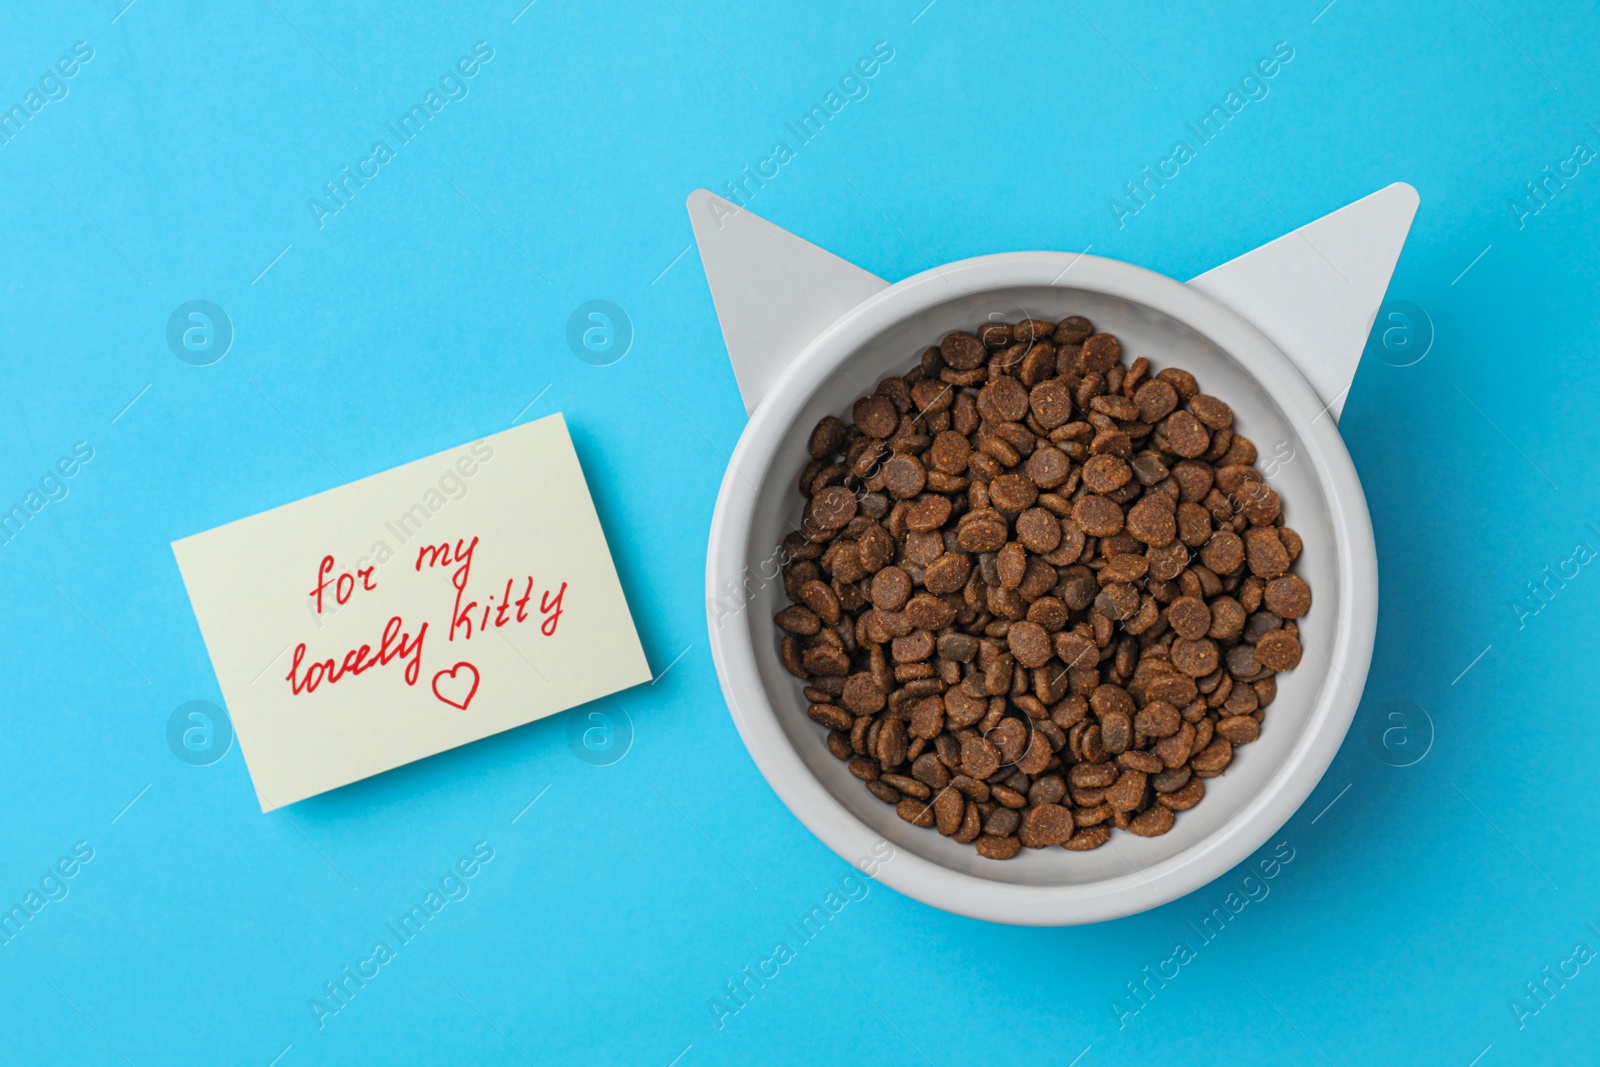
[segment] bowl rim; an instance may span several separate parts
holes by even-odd
[[[708,537],[706,583],[708,632],[715,669],[730,714],[750,757],[790,812],[834,853],[906,896],[955,914],[1011,925],[1062,926],[1105,921],[1157,907],[1206,885],[1249,857],[1284,825],[1316,787],[1337,753],[1356,711],[1371,660],[1377,620],[1377,565],[1373,529],[1359,478],[1327,408],[1289,357],[1241,315],[1201,292],[1154,271],[1105,257],[1061,252],[1007,252],[974,257],[921,272],[877,293],[843,315],[806,345],[774,382],[746,424],[722,480]],[[910,316],[961,296],[1026,287],[1087,290],[1123,299],[1173,318],[1216,344],[1257,381],[1299,431],[1327,502],[1338,573],[1339,602],[1327,677],[1315,698],[1298,742],[1264,785],[1222,826],[1174,856],[1124,875],[1075,885],[1043,886],[994,881],[948,868],[897,848],[893,864],[874,864],[885,839],[849,812],[809,771],[781,727],[759,674],[749,624],[718,629],[715,604],[724,581],[742,582],[758,485],[770,472],[786,430],[817,389],[864,344]]]

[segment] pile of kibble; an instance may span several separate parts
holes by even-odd
[[[783,582],[791,604],[776,614],[783,665],[804,682],[810,717],[828,730],[826,745],[870,791],[908,821],[975,847],[984,858],[1009,859],[1022,847],[1088,850],[1106,843],[1114,826],[1146,837],[1163,834],[1205,795],[1204,780],[1225,773],[1236,746],[1254,741],[1276,692],[1275,673],[1294,668],[1302,656],[1296,621],[1310,609],[1311,589],[1289,570],[1302,549],[1300,536],[1283,524],[1279,497],[1255,467],[1257,448],[1235,431],[1229,405],[1200,391],[1195,376],[1171,366],[1154,374],[1146,357],[1125,365],[1118,339],[1074,315],[1057,323],[1033,319],[949,334],[904,376],[888,378],[854,404],[850,423],[829,415],[814,429],[798,490],[808,499],[801,527],[784,540]]]

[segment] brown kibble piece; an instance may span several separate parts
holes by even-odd
[[[1081,826],[1062,847],[1075,851],[1088,851],[1104,845],[1110,838],[1110,824],[1103,822],[1096,825],[1088,826]]]
[[[1250,522],[1258,526],[1268,526],[1277,519],[1281,511],[1281,501],[1275,490],[1257,481],[1246,481],[1240,485],[1235,495],[1238,501],[1238,508]]]
[[[916,456],[902,453],[894,456],[885,463],[882,469],[883,485],[896,500],[910,499],[922,491],[926,484],[926,472],[921,462]]]
[[[870,437],[880,439],[888,438],[899,425],[899,411],[888,397],[874,394],[857,400],[852,411],[852,417],[855,424],[863,433]]]
[[[1023,620],[1012,624],[1008,636],[1009,649],[1022,666],[1029,668],[1043,667],[1053,656],[1053,645],[1049,634],[1039,624]]]
[[[921,800],[927,800],[932,796],[932,792],[927,785],[913,778],[902,775],[890,773],[879,774],[879,780],[896,789],[906,796]]]
[[[1106,560],[1099,573],[1099,581],[1103,584],[1137,582],[1148,573],[1149,566],[1147,558],[1142,554],[1123,553],[1112,556]]]
[[[988,350],[978,337],[968,333],[957,331],[947,336],[940,345],[940,352],[946,363],[952,368],[958,371],[972,370],[982,365],[988,359]]]
[[[917,701],[913,708],[908,732],[912,737],[926,741],[935,739],[944,727],[944,707],[939,697],[931,696]]]
[[[1012,329],[1013,337],[1020,342],[1029,342],[1049,338],[1056,328],[1054,323],[1043,319],[1025,318],[1016,324]]]
[[[981,816],[975,801],[968,800],[965,805],[965,810],[960,828],[953,836],[952,840],[964,844],[970,844],[977,840],[981,832]]]
[[[1093,332],[1093,328],[1089,320],[1081,316],[1074,315],[1061,320],[1057,325],[1052,337],[1057,344],[1082,344]]]
[[[1269,579],[1281,576],[1286,572],[1291,561],[1274,528],[1253,527],[1245,531],[1244,542],[1247,561],[1252,574],[1263,579]]]
[[[1214,533],[1200,552],[1200,557],[1205,566],[1218,575],[1231,574],[1244,564],[1246,556],[1244,542],[1231,529],[1223,529]]]
[[[1187,547],[1202,547],[1208,542],[1212,534],[1212,521],[1210,513],[1201,505],[1186,501],[1178,504],[1176,514],[1179,540]]]
[[[826,744],[831,754],[841,761],[848,761],[852,759],[853,755],[848,735],[841,731],[830,730],[827,736]]]
[[[1013,343],[1014,337],[1011,325],[1005,323],[989,322],[982,325],[977,329],[976,334],[989,349],[998,349],[1003,348]]]
[[[1079,763],[1074,765],[1069,773],[1070,784],[1076,789],[1105,789],[1116,781],[1119,773],[1116,767],[1110,763],[1102,764]]]
[[[899,611],[904,607],[912,592],[912,580],[903,569],[897,566],[886,566],[878,571],[871,580],[871,601],[874,607],[882,611]]]
[[[996,572],[1001,586],[1007,589],[1017,589],[1021,584],[1026,574],[1027,564],[1027,550],[1018,542],[1009,542],[996,555]]]
[[[1138,749],[1132,749],[1119,754],[1116,760],[1117,764],[1124,768],[1139,771],[1149,775],[1155,775],[1161,773],[1166,769],[1164,763],[1160,758],[1149,752]]]
[[[1172,791],[1158,794],[1157,801],[1160,806],[1175,811],[1182,811],[1194,807],[1203,798],[1205,789],[1203,780],[1197,777],[1190,777],[1184,785]]]
[[[928,452],[929,462],[934,470],[951,475],[959,475],[966,471],[972,450],[968,437],[954,430],[945,430],[936,435]]]
[[[1172,811],[1168,806],[1156,805],[1132,818],[1128,829],[1137,836],[1150,837],[1160,836],[1171,830],[1176,819]]]
[[[1198,693],[1196,683],[1190,678],[1176,672],[1169,672],[1159,675],[1145,686],[1145,698],[1149,701],[1161,701],[1169,703],[1176,708],[1185,707],[1195,699]]]
[[[819,421],[812,434],[809,443],[809,452],[813,458],[824,459],[843,451],[847,437],[847,428],[841,419],[829,414]]]
[[[792,605],[776,613],[774,618],[779,627],[789,633],[807,636],[816,634],[821,629],[821,621],[817,614],[805,607],[798,605]]]
[[[1094,611],[1108,619],[1119,621],[1131,618],[1139,609],[1141,601],[1138,591],[1130,584],[1113,583],[1104,587],[1094,601]]]
[[[1084,496],[1073,507],[1073,520],[1090,536],[1102,537],[1112,535],[1120,531],[1125,523],[1122,509],[1112,501],[1102,496]]]
[[[1183,766],[1191,754],[1197,731],[1190,723],[1184,722],[1175,733],[1156,742],[1152,750],[1163,762],[1167,768],[1174,769]]]
[[[1206,778],[1221,774],[1232,759],[1232,745],[1223,737],[1214,737],[1201,752],[1191,758],[1190,763],[1196,774]]]
[[[1019,474],[1005,474],[993,480],[989,485],[989,494],[994,506],[1010,512],[1020,512],[1032,506],[1038,497],[1038,489],[1028,478]]]
[[[924,570],[924,585],[930,592],[942,595],[959,591],[966,585],[971,571],[970,559],[964,554],[958,552],[943,554]]]
[[[1258,739],[1260,726],[1252,715],[1245,714],[1221,718],[1215,729],[1216,735],[1224,738],[1234,745],[1248,744]],[[1235,687],[1245,691],[1249,691],[1243,687]]]
[[[1169,382],[1158,379],[1152,379],[1140,385],[1133,398],[1138,407],[1141,421],[1152,424],[1157,423],[1175,410],[1179,399],[1175,390]]]
[[[1298,619],[1309,611],[1311,604],[1311,594],[1309,586],[1297,575],[1287,575],[1269,581],[1265,588],[1263,602],[1269,610],[1286,619]]]
[[[1137,810],[1143,802],[1149,778],[1145,773],[1135,770],[1124,770],[1106,793],[1106,799],[1116,811],[1129,812]]]
[[[907,529],[911,531],[925,533],[937,531],[949,520],[953,510],[953,505],[949,498],[941,495],[928,495],[918,500],[905,512]],[[892,551],[893,537],[885,533]]]
[[[900,794],[891,787],[877,780],[872,780],[865,783],[869,792],[882,802],[892,805],[898,805],[901,799]]]
[[[1300,662],[1302,651],[1297,638],[1286,630],[1282,629],[1272,631],[1259,639],[1255,646],[1256,657],[1262,666],[1270,670],[1279,672],[1293,669]]]
[[[1010,807],[992,809],[983,821],[983,832],[991,836],[1004,837],[1013,834],[1020,825],[1021,817],[1020,812]]]
[[[820,645],[805,650],[800,658],[805,672],[813,676],[832,677],[842,677],[849,672],[850,663],[849,656],[841,650],[829,645]]]
[[[1111,493],[1125,485],[1132,476],[1132,470],[1124,460],[1112,454],[1101,454],[1091,458],[1085,463],[1082,476],[1084,484],[1095,493]]]
[[[957,540],[960,546],[967,551],[979,553],[996,551],[1005,544],[1009,532],[1002,518],[996,516],[992,518],[982,518],[975,521],[963,522],[958,527]]]
[[[932,827],[935,823],[935,816],[933,807],[928,801],[908,797],[899,801],[897,805],[897,814],[904,820],[920,827]]]
[[[1166,613],[1169,624],[1179,637],[1192,640],[1205,637],[1210,629],[1212,622],[1211,610],[1201,598],[1193,596],[1180,596],[1167,606]]]
[[[1151,781],[1152,788],[1159,794],[1172,793],[1182,788],[1190,779],[1192,775],[1192,771],[1186,764],[1177,768],[1164,770],[1152,776]]]
[[[1017,763],[1017,769],[1028,776],[1037,775],[1046,769],[1053,757],[1051,743],[1046,734],[1046,728],[1037,726],[1031,736],[1026,749]]]
[[[1053,803],[1046,803],[1031,807],[1024,816],[1018,835],[1022,844],[1033,849],[1064,844],[1074,833],[1074,822],[1071,812],[1063,806]]]
[[[822,530],[832,531],[844,528],[857,515],[858,503],[855,495],[843,486],[833,485],[818,491],[807,508],[807,516],[810,522]]]
[[[884,769],[893,769],[905,762],[908,743],[905,725],[900,719],[885,719],[878,735],[875,755]]]
[[[1126,712],[1118,710],[1106,713],[1100,716],[1100,740],[1105,752],[1109,755],[1116,755],[1126,751],[1132,743],[1133,735],[1131,718]]]
[[[951,776],[948,769],[935,752],[927,752],[917,757],[913,764],[912,776],[934,789],[941,789],[950,783]]]
[[[986,779],[1000,768],[999,753],[995,746],[981,736],[972,736],[963,740],[961,748],[962,769],[969,776],[978,780]]]
[[[1247,618],[1247,613],[1238,600],[1228,596],[1220,596],[1213,599],[1209,605],[1212,615],[1212,624],[1207,636],[1220,641],[1231,641],[1238,638],[1242,632]]]
[[[1090,405],[1091,410],[1116,420],[1132,421],[1139,417],[1139,407],[1129,398],[1116,394],[1105,394],[1092,398]]]
[[[1104,373],[1117,364],[1121,353],[1120,344],[1115,336],[1108,334],[1094,334],[1083,340],[1079,355],[1080,364],[1084,370]]]
[[[874,681],[870,673],[860,672],[849,676],[845,681],[840,703],[855,715],[872,715],[883,709],[886,703],[886,696]]]
[[[1013,377],[1003,376],[993,380],[981,389],[977,398],[978,409],[981,416],[993,423],[1019,422],[1029,410],[1030,398],[1028,391]]]
[[[840,730],[847,730],[854,724],[854,718],[850,713],[841,708],[827,704],[818,704],[814,703],[808,707],[807,714],[814,721],[831,729]]]
[[[1161,424],[1169,448],[1176,455],[1191,459],[1204,454],[1210,446],[1210,435],[1204,424],[1190,411],[1178,410],[1169,415]]]
[[[798,591],[798,599],[824,622],[831,626],[837,624],[842,616],[842,607],[838,596],[828,584],[814,579],[802,585]]]
[[[1172,642],[1169,652],[1173,667],[1184,674],[1194,678],[1202,678],[1217,670],[1219,663],[1219,654],[1217,644],[1208,638],[1194,640],[1179,638]]]
[[[1041,555],[1052,552],[1062,541],[1062,531],[1059,518],[1043,508],[1031,508],[1019,515],[1015,523],[1015,527],[1018,540],[1028,550]]]
[[[933,801],[935,819],[939,833],[945,836],[951,836],[957,833],[961,827],[966,809],[966,802],[960,793],[953,789],[944,788]]]
[[[1231,408],[1224,402],[1212,396],[1201,394],[1190,397],[1188,405],[1193,414],[1206,426],[1214,430],[1231,427],[1233,419]]]
[[[1171,383],[1181,398],[1187,400],[1198,394],[1199,390],[1197,381],[1193,375],[1183,369],[1174,367],[1163,368],[1157,375],[1158,378]]]
[[[1182,720],[1176,707],[1166,701],[1152,700],[1135,715],[1134,723],[1135,729],[1152,738],[1165,738],[1177,732]]]
[[[1034,416],[1046,431],[1053,430],[1071,421],[1074,406],[1071,392],[1060,379],[1051,379],[1035,386],[1029,394],[1029,404]]]
[[[1022,844],[1016,837],[997,837],[986,835],[978,838],[976,848],[979,855],[987,859],[1000,860],[1007,860],[1016,856]]]
[[[1175,513],[1169,501],[1161,497],[1146,497],[1134,504],[1127,514],[1126,525],[1129,534],[1144,544],[1154,547],[1161,547],[1169,544],[1175,539],[1177,532]]]

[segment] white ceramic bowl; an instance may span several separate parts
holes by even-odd
[[[989,255],[946,265],[897,283],[854,308],[806,347],[774,384],[748,422],[721,487],[709,538],[707,576],[709,634],[718,677],[739,734],[764,776],[791,811],[830,849],[897,891],[939,908],[983,920],[1026,925],[1067,925],[1102,921],[1156,907],[1205,885],[1245,859],[1281,827],[1316,786],[1341,744],[1360,699],[1376,631],[1377,579],[1373,536],[1362,488],[1333,420],[1300,372],[1272,342],[1230,309],[1172,279],[1126,263],[1085,255],[1035,252]],[[800,683],[781,666],[772,614],[785,605],[776,552],[782,537],[799,524],[804,502],[795,488],[813,426],[826,413],[848,417],[851,404],[884,377],[909,370],[923,349],[954,329],[970,329],[990,316],[1006,321],[1085,314],[1099,330],[1118,335],[1127,359],[1146,355],[1157,369],[1175,365],[1195,373],[1204,390],[1230,403],[1238,430],[1255,442],[1283,503],[1286,523],[1301,534],[1305,547],[1295,569],[1314,589],[1313,610],[1299,623],[1305,653],[1298,668],[1282,676],[1259,741],[1239,749],[1225,776],[1209,780],[1203,803],[1179,815],[1172,832],[1150,840],[1117,831],[1107,846],[1088,852],[1025,849],[1011,861],[991,861],[929,829],[914,827],[872,796],[824,746],[824,730],[807,718]]]

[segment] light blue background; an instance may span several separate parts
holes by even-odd
[[[1192,5],[825,3],[789,13],[712,0],[344,5],[104,0],[9,6],[0,21],[0,105],[10,107],[79,39],[95,57],[0,153],[1,501],[8,507],[79,440],[95,456],[0,554],[6,664],[0,903],[19,901],[78,840],[95,858],[0,954],[0,1058],[21,1063],[678,1063],[1353,1063],[1588,1062],[1600,1031],[1600,965],[1586,966],[1519,1028],[1510,1001],[1582,940],[1600,950],[1594,771],[1597,574],[1587,565],[1520,625],[1514,604],[1581,541],[1600,549],[1595,346],[1600,160],[1520,224],[1508,203],[1581,142],[1600,152],[1594,6],[1485,0]],[[779,804],[744,752],[719,697],[704,635],[703,550],[717,485],[744,418],[682,202],[767,157],[778,138],[799,149],[752,209],[891,280],[974,253],[1092,248],[1184,279],[1397,179],[1415,184],[1423,203],[1389,293],[1423,308],[1435,339],[1422,362],[1401,369],[1368,352],[1341,421],[1374,514],[1384,588],[1377,649],[1357,724],[1322,784],[1281,833],[1295,860],[1121,1029],[1111,1003],[1239,884],[1244,868],[1161,910],[1085,929],[1008,929],[944,915],[879,887],[849,906],[719,1030],[707,1004],[850,872]],[[603,705],[633,722],[632,751],[611,767],[579,761],[558,716],[263,817],[236,749],[208,768],[180,763],[165,744],[166,719],[184,701],[221,699],[169,547],[169,541],[560,409],[571,424],[657,680]],[[496,851],[470,888],[319,1030],[308,1003],[480,840]],[[1282,40],[1295,53],[1253,104],[1122,229],[1106,204]],[[305,205],[481,39],[495,58],[320,231]],[[563,340],[569,312],[596,297],[626,308],[637,335],[626,359],[605,368],[578,361]],[[208,368],[180,363],[163,339],[169,313],[192,298],[225,307],[237,334],[228,356]],[[786,130],[881,40],[895,56],[813,143],[799,148]],[[1419,763],[1426,726],[1379,741],[1397,701],[1425,709],[1434,739]]]

